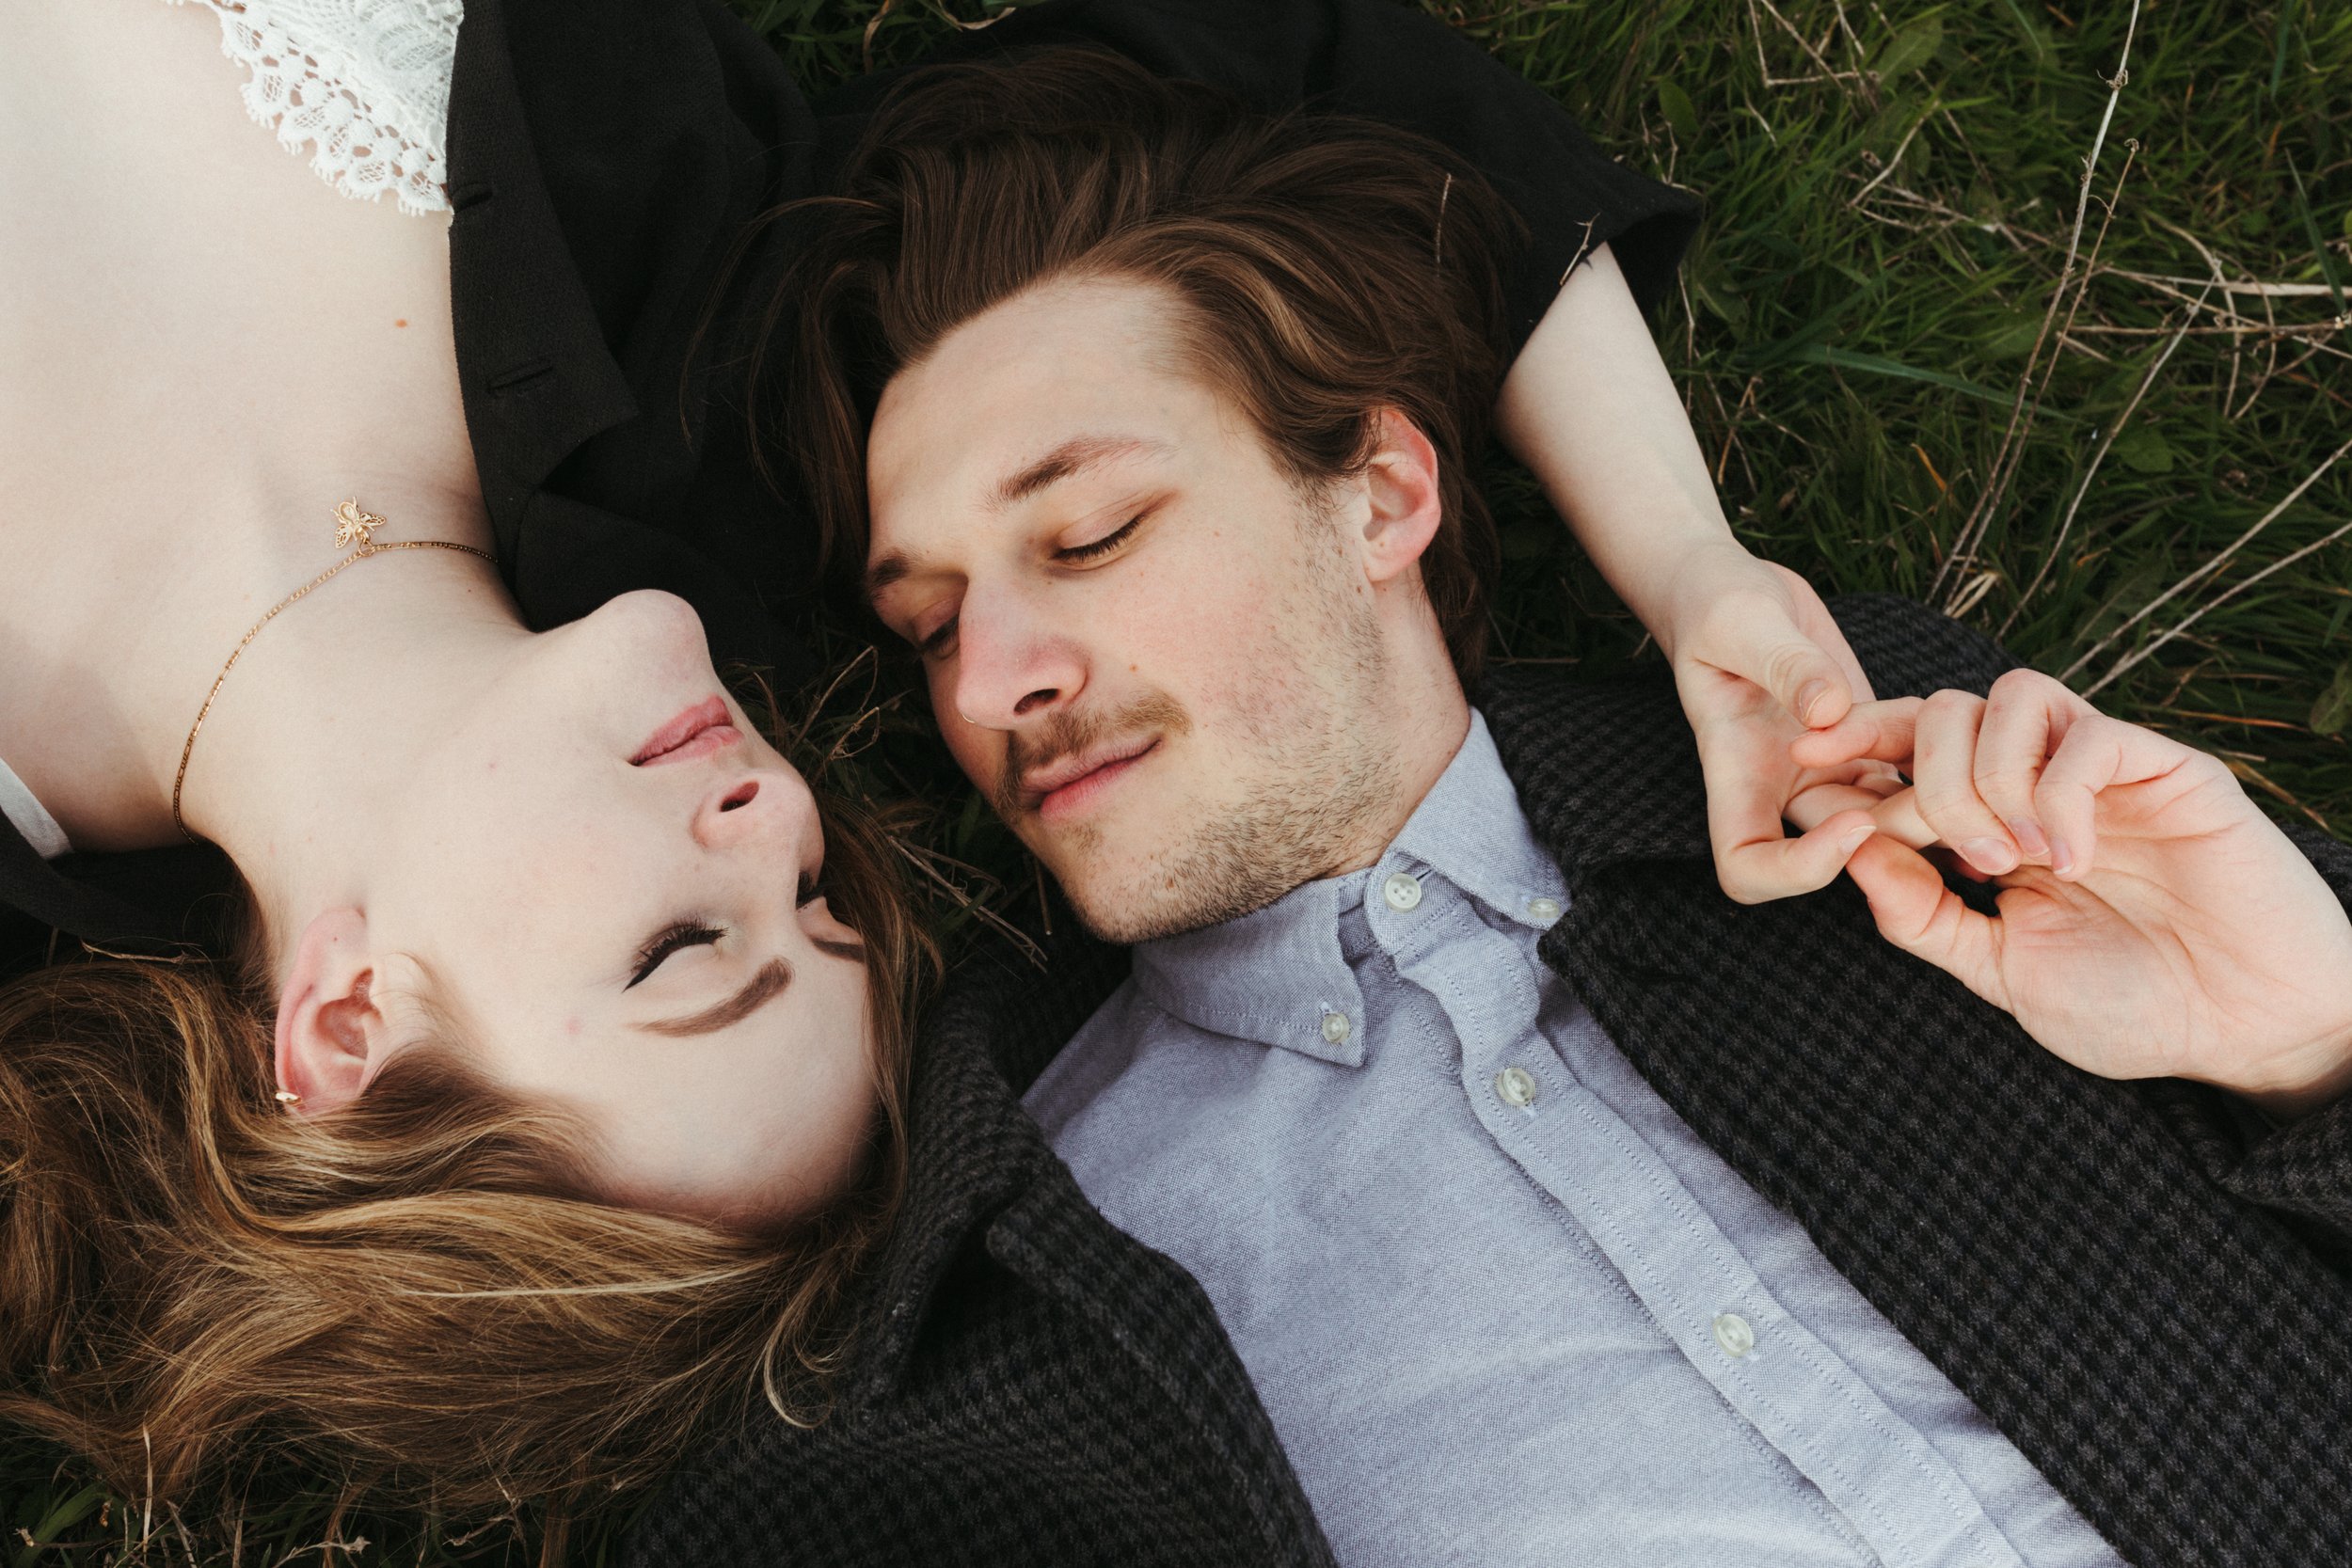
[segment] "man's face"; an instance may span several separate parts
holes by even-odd
[[[1175,329],[1183,305],[1158,285],[1115,278],[1053,282],[1009,300],[961,326],[885,388],[871,433],[869,592],[882,622],[923,652],[935,715],[957,759],[1102,936],[1134,942],[1232,918],[1379,849],[1359,842],[1400,786],[1387,723],[1387,653],[1360,557],[1362,485],[1343,483],[1311,498],[1279,467],[1242,412],[1182,364]]]

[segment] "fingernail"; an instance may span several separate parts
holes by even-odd
[[[2027,857],[2043,857],[2049,855],[2051,847],[2038,825],[2030,819],[2010,819],[2005,824]]]
[[[1989,837],[1980,837],[1962,843],[1958,847],[1962,855],[1979,870],[1991,875],[2000,875],[2015,868],[2017,859],[2014,850],[2004,841]]]
[[[1814,711],[1817,705],[1827,693],[1828,686],[1825,680],[1816,679],[1806,683],[1799,691],[1797,701],[1797,715],[1803,722],[1810,726],[1814,721]]]
[[[2051,865],[2054,872],[2061,877],[2074,870],[2074,860],[2070,847],[2061,840],[2052,840],[2050,846]]]
[[[1876,832],[1875,825],[1865,825],[1849,831],[1839,841],[1840,851],[1849,856]]]

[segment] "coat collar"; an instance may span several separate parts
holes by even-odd
[[[966,962],[924,1022],[916,1046],[908,1099],[907,1185],[899,1216],[844,1309],[855,1334],[840,1391],[850,1410],[871,1409],[898,1388],[942,1280],[999,1215],[1057,1167],[1041,1131],[1019,1103],[1021,1087],[1109,995],[1126,973],[1127,950],[1088,937],[1065,908],[1042,968],[1001,946]]]
[[[1601,869],[1632,861],[1704,859],[1709,855],[1705,790],[1695,746],[1670,680],[1661,673],[1603,682],[1573,681],[1544,673],[1505,669],[1489,676],[1480,696],[1501,754],[1534,833],[1577,888]]]

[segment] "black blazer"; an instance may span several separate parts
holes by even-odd
[[[1800,1219],[1829,1259],[1969,1397],[2132,1562],[2312,1566],[2352,1561],[2352,1102],[2275,1133],[2240,1117],[2226,1097],[2177,1082],[2119,1085],[2069,1068],[1955,981],[1882,941],[1852,885],[1750,909],[1723,896],[1711,868],[1696,752],[1670,684],[1655,677],[1597,684],[1504,669],[1481,694],[1484,710],[1537,833],[1566,873],[1573,903],[1539,949],[1652,1085],[1756,1189]],[[630,1534],[627,1564],[1327,1565],[1331,1555],[1206,1296],[1179,1266],[1110,1226],[1081,1195],[1016,1098],[1124,974],[1124,953],[1069,932],[1047,970],[971,973],[934,1014],[915,1061],[910,1205],[861,1302],[860,1338],[830,1420],[804,1430],[764,1417],[685,1467]],[[1985,638],[1908,601],[1873,596],[1839,601],[1838,619],[1881,693],[1986,688],[2011,661]],[[2291,829],[2340,897],[2352,904],[2352,848]]]
[[[728,261],[763,212],[824,188],[878,90],[871,77],[813,110],[773,51],[716,0],[469,0],[458,39],[449,121],[453,313],[466,418],[503,573],[531,622],[548,626],[587,613],[618,593],[649,586],[679,593],[702,612],[715,657],[768,666],[787,689],[810,676],[814,534],[790,499],[772,494],[755,473],[728,370],[729,348],[801,232],[788,222],[766,226],[732,271]],[[1064,43],[1116,48],[1164,74],[1205,80],[1268,110],[1311,104],[1387,119],[1443,140],[1491,177],[1526,219],[1532,237],[1509,280],[1511,323],[1523,341],[1582,247],[1609,241],[1645,304],[1662,293],[1697,218],[1694,199],[1611,164],[1552,101],[1444,26],[1391,0],[1051,0],[956,42],[948,55],[981,58]],[[234,874],[210,847],[69,857],[50,866],[0,820],[0,977],[43,960],[63,934],[122,948],[186,940],[215,946]]]

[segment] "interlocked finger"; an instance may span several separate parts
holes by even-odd
[[[2079,878],[2091,868],[2096,854],[2098,797],[2108,788],[2143,783],[2187,768],[2189,777],[2217,776],[2223,770],[2217,759],[2087,707],[2072,723],[2045,767],[2035,794],[2035,805],[2052,842],[2052,870],[2063,878]]]
[[[1919,813],[1940,840],[1949,846],[1979,870],[1994,876],[2015,869],[2023,856],[1999,816],[1977,792],[1975,778],[1980,729],[1987,706],[1985,701],[1963,690],[1946,689],[1928,697],[1918,716],[1910,772],[1917,790]]]
[[[2034,800],[2047,762],[2087,705],[2059,683],[2035,672],[2018,670],[2003,675],[1991,689],[1975,752],[1974,783],[1978,795],[2001,820],[2026,861],[2047,862],[2051,847]]]

